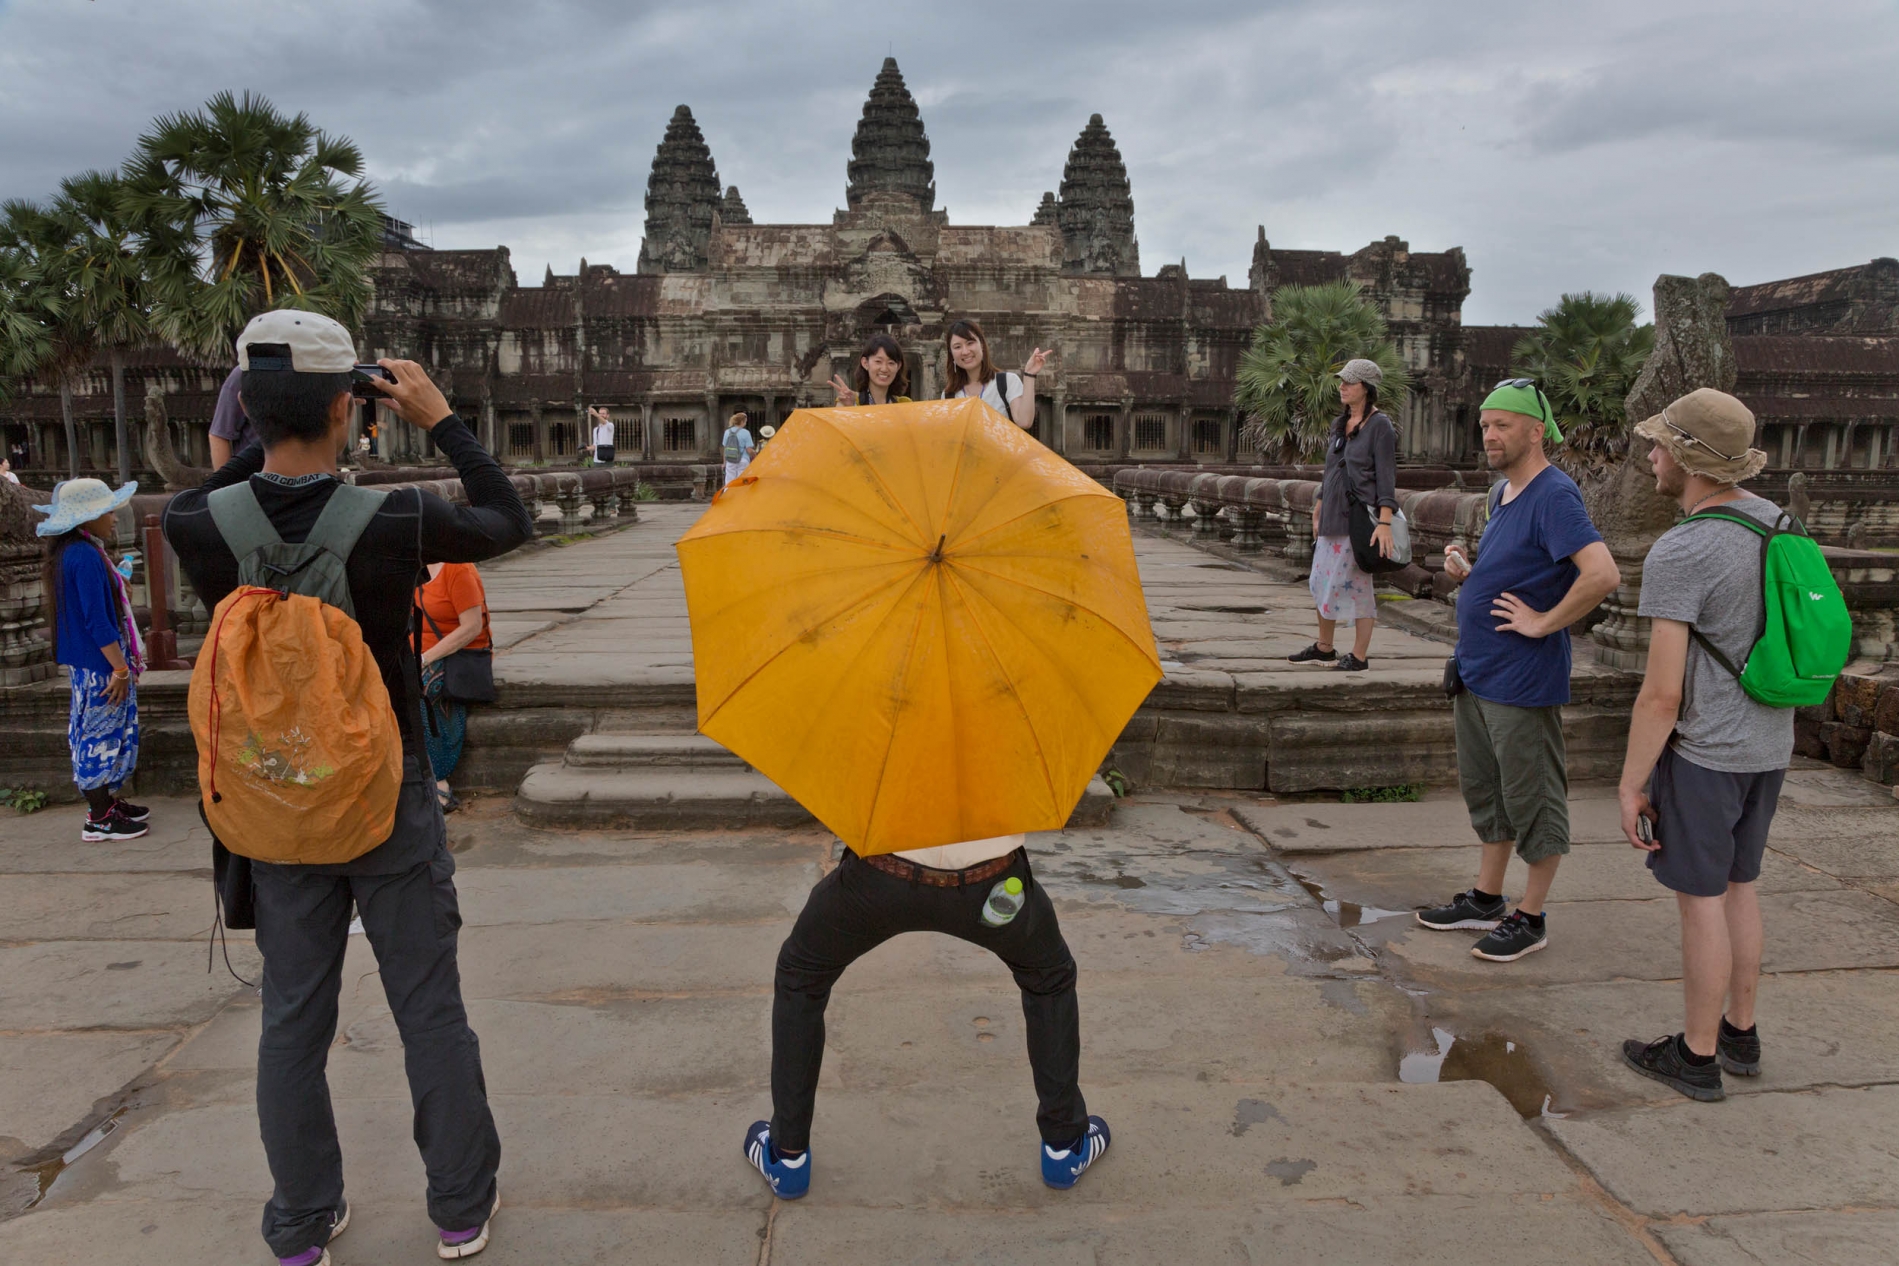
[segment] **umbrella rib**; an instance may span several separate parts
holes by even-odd
[[[1028,728],[1034,742],[1037,758],[1052,805],[1060,802],[1039,731],[1035,725],[1033,717],[1015,681],[980,621],[972,619],[971,624],[980,638],[984,648],[1028,724]],[[951,568],[948,578],[956,587],[965,605],[973,609],[972,594],[955,575]]]
[[[1084,490],[1077,490],[1069,494],[1039,503],[1020,513],[986,528],[980,533],[960,539],[956,544],[959,554],[969,545],[1037,513],[1070,500],[1093,497],[1097,494]]]
[[[874,824],[884,785],[884,776],[894,748],[905,703],[904,697],[900,692],[897,706],[892,716],[888,740],[878,767],[875,791],[864,817],[866,837]],[[911,630],[904,660],[907,669],[911,657],[914,653],[919,631],[927,613],[928,605],[920,602]],[[913,581],[913,585],[922,581],[929,571],[926,567]],[[909,674],[907,670],[903,679],[907,683]]]
[[[927,534],[911,515],[908,509],[885,482],[880,471],[854,439],[833,423],[827,422],[836,435],[856,453],[862,465],[883,493],[889,504],[897,509],[915,532],[917,541],[923,541]]]
[[[954,560],[954,565],[978,572],[1004,583],[1042,594],[1056,601],[1080,607],[1072,598],[1015,577],[1007,576],[974,564],[966,557],[959,557]],[[1157,648],[1151,645],[1145,647],[1114,622],[1097,612],[1089,611],[1110,627],[1138,651],[1153,658],[1158,663]]]
[[[727,704],[755,679],[798,643],[799,639],[792,639],[758,664],[753,670],[729,689],[724,698],[706,717],[700,728],[714,720]],[[878,587],[858,601],[841,608],[819,621],[813,621],[813,625],[833,622],[844,618],[855,612],[873,604],[887,591],[902,583],[902,579],[898,578]],[[915,584],[914,575],[909,582]]]

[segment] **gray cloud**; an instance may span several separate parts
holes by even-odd
[[[851,135],[882,56],[897,55],[931,134],[940,201],[959,223],[1021,223],[1058,180],[1069,146],[1091,113],[1102,112],[1129,166],[1146,268],[1186,257],[1193,275],[1243,279],[1258,223],[1277,246],[1351,250],[1394,232],[1424,251],[1463,245],[1475,270],[1468,321],[1525,321],[1567,289],[1646,291],[1657,273],[1720,270],[1738,283],[1838,266],[1899,250],[1890,210],[1899,191],[1899,15],[1875,0],[1766,2],[1583,0],[1562,7],[1474,0],[1452,7],[1384,0],[1251,2],[847,5],[833,0],[622,4],[596,0],[350,0],[267,9],[230,0],[0,0],[0,196],[44,197],[64,174],[120,161],[154,114],[195,107],[218,89],[253,89],[358,142],[391,211],[430,230],[438,247],[508,244],[524,281],[587,259],[631,269],[637,257],[646,171],[675,104],[692,105],[721,172],[761,222],[824,222],[842,202]]]

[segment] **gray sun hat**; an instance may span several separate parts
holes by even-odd
[[[39,537],[60,536],[83,524],[91,522],[122,507],[137,493],[137,481],[129,481],[115,492],[102,481],[92,478],[81,478],[61,482],[54,487],[52,503],[30,507],[36,512],[49,517],[34,526]]]
[[[1379,366],[1372,360],[1364,358],[1355,358],[1350,360],[1337,372],[1337,376],[1342,382],[1355,383],[1367,383],[1378,385],[1382,383],[1383,373]]]

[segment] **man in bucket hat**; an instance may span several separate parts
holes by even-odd
[[[1485,930],[1470,952],[1488,961],[1513,962],[1548,945],[1545,902],[1561,859],[1570,851],[1566,757],[1560,709],[1569,701],[1571,654],[1567,629],[1609,594],[1621,580],[1613,558],[1591,522],[1576,484],[1545,456],[1545,446],[1563,439],[1547,397],[1529,378],[1500,382],[1482,404],[1480,419],[1487,461],[1505,480],[1491,489],[1488,518],[1474,568],[1455,547],[1446,553],[1446,574],[1462,582],[1457,598],[1458,643],[1447,682],[1452,688],[1459,779],[1473,827],[1483,845],[1477,884],[1441,907],[1417,912],[1417,922],[1435,930]],[[1512,852],[1529,866],[1522,899],[1511,912],[1502,893]]]
[[[1767,706],[1750,697],[1703,643],[1704,638],[1735,664],[1745,663],[1763,622],[1762,537],[1741,523],[1704,520],[1679,524],[1658,539],[1645,560],[1639,614],[1652,621],[1644,682],[1634,707],[1619,793],[1623,831],[1659,881],[1676,894],[1681,925],[1686,1023],[1684,1031],[1651,1041],[1625,1041],[1623,1058],[1636,1071],[1703,1102],[1723,1099],[1722,1072],[1758,1076],[1762,1052],[1754,1015],[1763,939],[1755,882],[1793,743],[1793,709]],[[1739,399],[1702,387],[1637,425],[1634,433],[1654,443],[1649,455],[1658,493],[1676,500],[1686,515],[1718,508],[1773,526],[1781,519],[1781,508],[1736,486],[1765,467],[1767,454],[1751,446],[1756,420]]]
[[[140,642],[126,580],[109,559],[107,548],[116,535],[116,514],[138,490],[135,480],[114,491],[98,479],[82,478],[58,484],[51,504],[32,507],[47,517],[34,528],[46,542],[46,585],[58,663],[69,668],[71,692],[69,739],[75,782],[89,806],[80,839],[90,842],[132,839],[146,835],[149,810],[121,799],[118,792],[135,770],[140,743],[136,683],[143,666]]]

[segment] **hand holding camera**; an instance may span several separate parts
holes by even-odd
[[[357,364],[352,371],[352,395],[392,409],[405,421],[426,432],[453,412],[446,400],[421,366],[413,361],[385,358],[374,364]]]
[[[1461,582],[1470,575],[1472,568],[1469,560],[1460,546],[1454,544],[1447,547],[1445,554],[1445,572],[1452,580]]]

